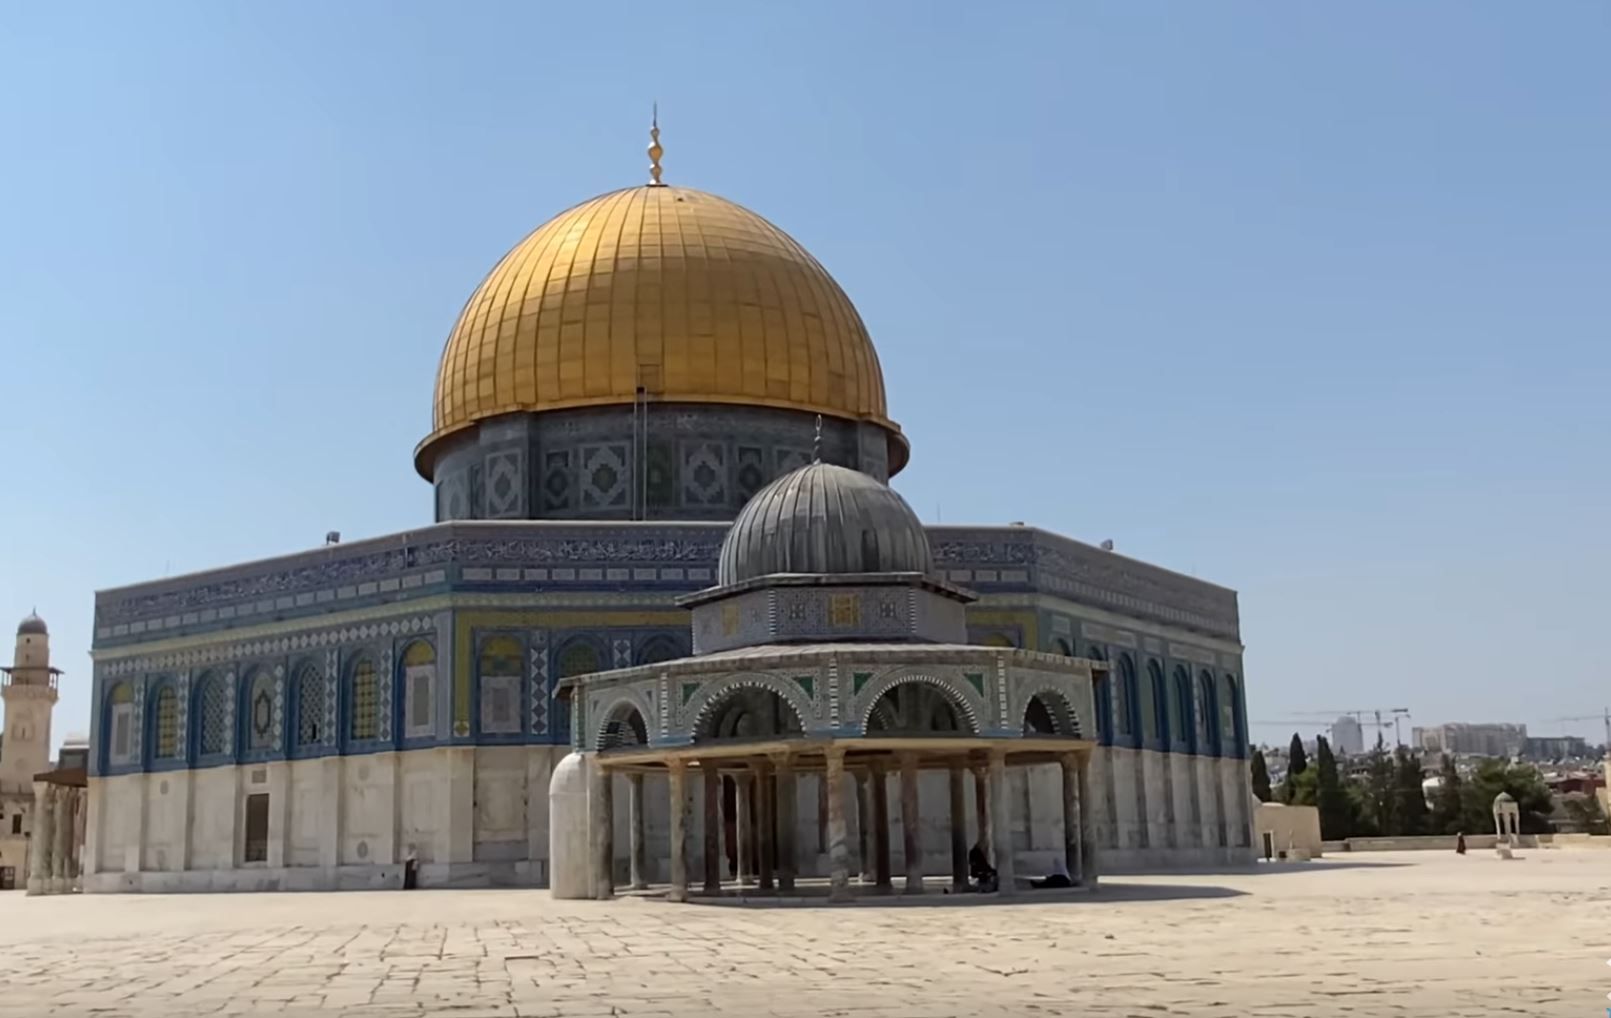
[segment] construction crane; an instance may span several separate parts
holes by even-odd
[[[1352,716],[1362,728],[1375,728],[1380,736],[1386,728],[1392,728],[1395,734],[1395,745],[1403,745],[1400,724],[1403,719],[1410,717],[1410,711],[1406,708],[1384,708],[1380,709],[1301,712],[1317,718],[1325,717],[1334,719],[1343,716]],[[1384,714],[1390,716],[1390,720],[1383,721]],[[1368,716],[1374,720],[1366,720]]]
[[[1606,738],[1605,744],[1607,753],[1611,753],[1611,707],[1606,707],[1600,715],[1594,715],[1566,717],[1547,719],[1546,723],[1573,722],[1601,720],[1605,726]]]

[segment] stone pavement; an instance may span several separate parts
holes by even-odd
[[[0,895],[0,1017],[45,1015],[446,1016],[908,1016],[1388,1016],[1513,1015],[1601,1018],[1611,986],[1611,851],[1532,851],[1507,864],[1484,854],[1382,853],[1233,873],[1111,878],[1097,896],[1001,906],[978,899],[945,897],[830,907],[675,906],[660,901],[552,902],[544,892],[517,890],[46,898]]]

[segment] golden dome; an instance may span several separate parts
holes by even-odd
[[[416,449],[416,465],[428,480],[439,442],[483,419],[506,413],[632,403],[641,384],[651,400],[779,407],[874,423],[890,430],[890,473],[905,465],[906,444],[887,414],[881,369],[869,335],[852,303],[820,264],[793,239],[758,215],[721,197],[685,188],[650,185],[609,192],[566,211],[529,234],[500,261],[467,302],[445,345],[436,382],[433,431]]]

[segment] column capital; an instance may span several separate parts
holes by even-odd
[[[666,765],[669,772],[681,775],[685,774],[688,766],[687,761],[678,757],[674,757],[667,760]]]

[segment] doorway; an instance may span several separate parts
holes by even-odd
[[[1271,861],[1275,855],[1274,831],[1265,831],[1261,833],[1264,858]]]
[[[267,853],[269,822],[269,804],[270,796],[267,792],[247,795],[245,817],[245,840],[243,862],[248,863],[261,863],[267,861]]]

